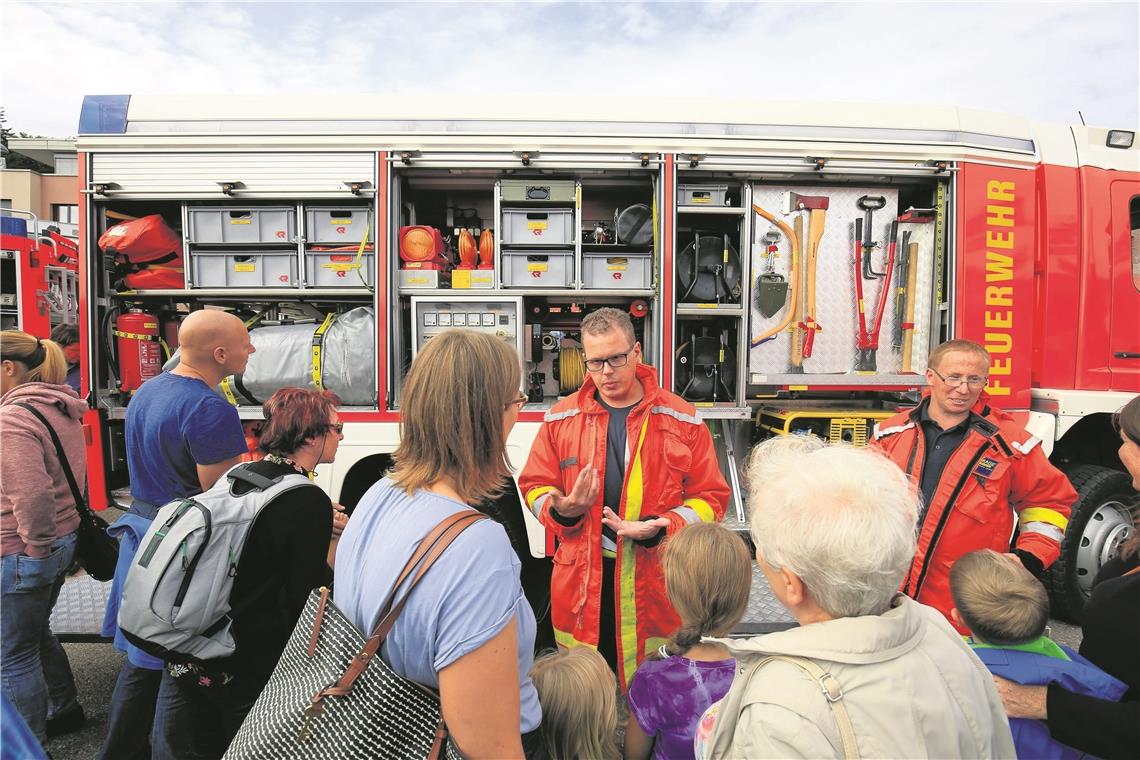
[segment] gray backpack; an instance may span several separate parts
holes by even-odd
[[[194,497],[174,500],[161,508],[140,543],[125,580],[118,617],[119,626],[127,640],[142,650],[170,662],[197,662],[234,655],[236,646],[232,633],[232,612],[229,599],[247,537],[262,508],[283,493],[312,483],[298,472],[271,479],[255,473],[244,463],[231,468],[211,489]],[[277,583],[266,583],[247,598],[252,602]],[[238,482],[254,487],[240,496],[233,492]]]

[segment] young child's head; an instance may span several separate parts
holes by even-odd
[[[969,629],[975,639],[989,644],[1012,645],[1027,643],[1041,636],[1046,628],[1049,614],[1048,594],[1041,584],[1018,560],[988,549],[966,553],[951,567],[950,586],[958,621]]]
[[[702,636],[721,636],[730,632],[746,611],[752,581],[752,564],[747,546],[740,537],[718,523],[697,523],[686,527],[675,535],[665,547],[663,568],[668,598],[681,619],[681,627],[670,638],[667,646],[670,654],[682,654],[700,641]]]
[[[619,757],[621,753],[616,737],[618,717],[616,699],[617,687],[616,678],[603,657],[596,651],[587,647],[578,647],[568,650],[560,650],[543,655],[535,661],[530,674],[539,696],[543,716],[542,729],[547,751],[553,760],[588,760],[592,758]]]

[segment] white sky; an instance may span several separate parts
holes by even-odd
[[[161,3],[43,2],[0,0],[0,96],[10,129],[59,138],[74,135],[84,94],[322,92],[427,93],[456,99],[498,97],[618,99],[630,95],[928,103],[1004,111],[1043,121],[1077,123],[1079,108],[1089,124],[1130,129],[1140,124],[1140,2],[860,3],[765,2],[641,3],[165,2]]]

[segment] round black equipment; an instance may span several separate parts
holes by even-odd
[[[677,365],[677,386],[679,394],[685,399],[693,401],[733,401],[733,395],[731,391],[736,371],[736,361],[732,350],[717,337],[695,336],[678,348],[676,353]]]
[[[649,206],[644,204],[634,204],[621,211],[617,218],[616,225],[616,233],[619,241],[627,245],[645,246],[651,244],[653,239],[653,227],[652,212]]]
[[[699,234],[678,255],[677,269],[680,282],[681,302],[713,303],[738,300],[740,293],[740,277],[741,271],[739,254],[731,241],[724,236]]]

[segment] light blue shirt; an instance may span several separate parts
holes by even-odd
[[[382,647],[382,658],[395,672],[418,683],[438,688],[438,672],[492,639],[514,617],[516,622],[520,689],[520,734],[532,731],[541,724],[541,708],[530,676],[536,627],[534,615],[521,589],[520,563],[502,526],[489,519],[470,526],[451,544],[416,587]],[[358,504],[343,533],[336,552],[334,604],[367,636],[378,622],[381,607],[397,577],[418,544],[441,521],[468,506],[422,490],[410,497],[385,478],[371,487]]]

